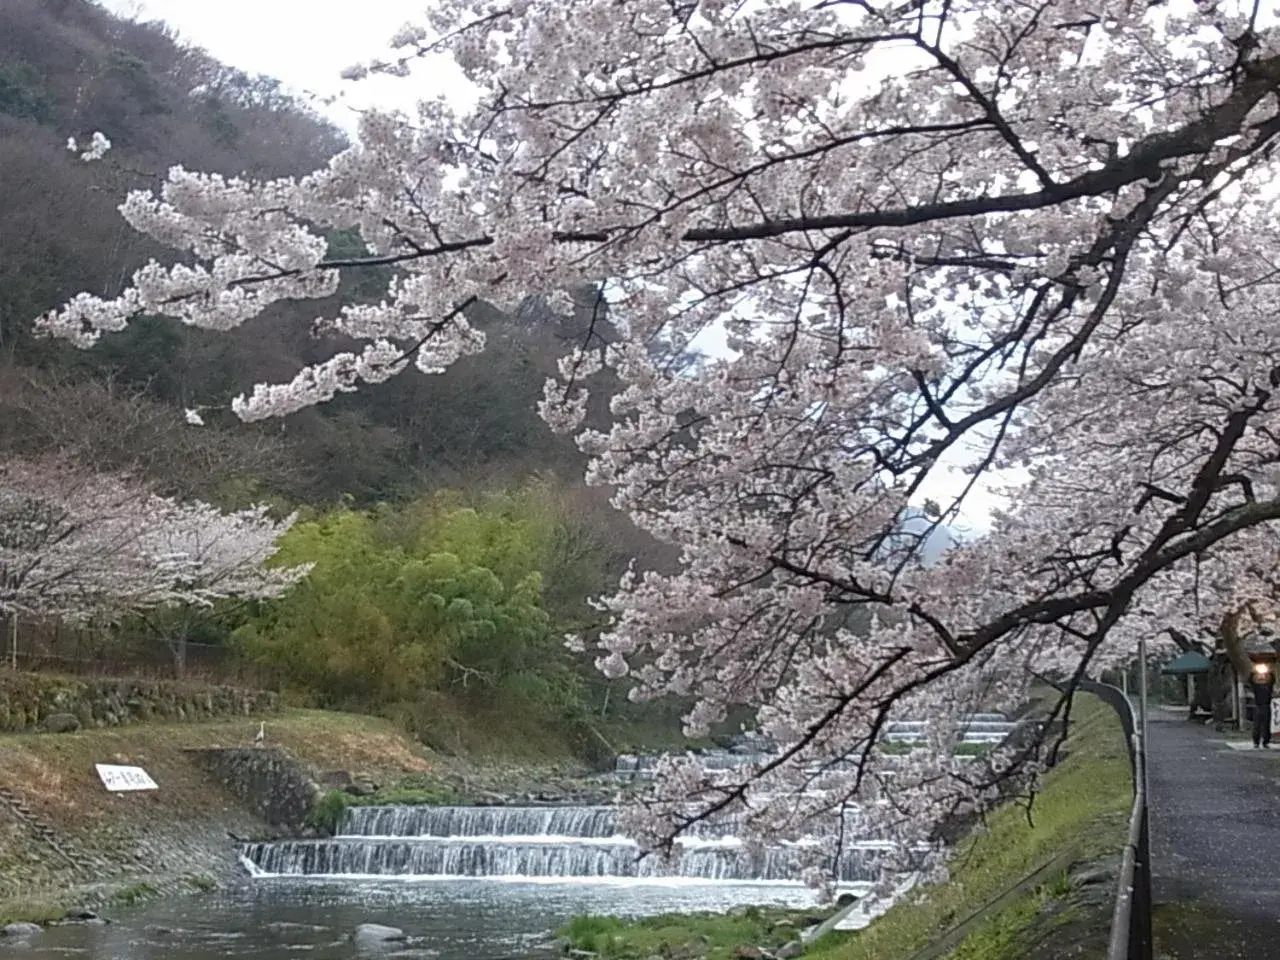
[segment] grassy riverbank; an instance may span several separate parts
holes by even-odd
[[[146,723],[73,733],[0,735],[0,917],[36,918],[81,901],[104,903],[136,901],[163,892],[202,889],[235,866],[234,843],[229,835],[260,835],[267,827],[194,763],[185,750],[214,747],[248,746],[258,728],[257,718],[195,723]],[[380,777],[432,770],[432,758],[399,735],[390,724],[373,718],[292,710],[267,720],[269,741],[324,769],[345,768]],[[155,792],[109,794],[96,777],[95,763],[135,764],[144,767],[160,786]]]
[[[257,717],[194,723],[145,723],[72,733],[0,735],[0,918],[41,919],[56,915],[59,907],[86,902],[109,903],[143,899],[164,893],[202,889],[236,869],[235,837],[270,836],[271,830],[215,780],[195,764],[186,750],[250,746],[259,727]],[[318,775],[338,772],[379,785],[385,795],[404,790],[407,783],[442,800],[572,779],[583,772],[571,759],[555,752],[540,763],[527,755],[517,762],[500,756],[473,761],[440,755],[410,739],[388,720],[361,715],[312,710],[290,710],[266,720],[267,747],[280,747]],[[109,794],[96,777],[95,763],[137,764],[147,770],[160,787],[157,791]]]
[[[1065,759],[1047,774],[1031,806],[1016,801],[996,810],[955,851],[948,883],[918,889],[861,932],[833,934],[808,949],[805,956],[830,960],[922,960],[945,957],[957,960],[1047,960],[1061,955],[1062,945],[1071,942],[1081,957],[1104,957],[1120,851],[1125,838],[1132,788],[1124,735],[1112,709],[1091,696],[1078,697]],[[751,916],[671,916],[625,924],[605,918],[580,918],[561,932],[579,947],[613,960],[635,960],[672,951],[717,960],[754,955],[756,949],[774,950],[791,939],[808,917],[764,911]]]
[[[259,795],[251,803],[242,788],[237,796],[223,781],[245,788],[258,764],[273,764],[275,753],[248,756],[213,776],[191,751],[252,747],[262,716],[245,714],[258,702],[247,692],[162,683],[139,693],[122,681],[104,681],[96,694],[76,679],[34,674],[9,677],[0,713],[20,729],[71,725],[72,732],[0,733],[0,919],[49,919],[63,906],[131,902],[172,892],[198,890],[238,872],[237,842],[279,835],[258,814]],[[359,799],[338,788],[322,794],[307,822],[318,829],[333,828],[348,803],[458,803],[601,798],[603,789],[586,764],[619,751],[669,748],[679,728],[664,715],[629,720],[615,718],[548,724],[481,705],[434,699],[429,747],[390,719],[332,711],[278,708],[273,697],[265,706],[265,747],[285,754],[281,761],[324,788],[350,785]],[[97,763],[136,765],[145,768],[160,787],[156,791],[109,793],[94,771]],[[227,698],[244,692],[244,703]]]
[[[744,908],[727,913],[659,916],[630,921],[604,916],[582,916],[574,919],[559,933],[575,947],[606,958],[633,958],[663,957],[714,960],[759,960],[754,951],[775,953],[797,938],[798,930],[812,922],[821,922],[832,910],[801,911],[776,908]]]

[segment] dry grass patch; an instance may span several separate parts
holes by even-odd
[[[235,805],[223,789],[193,764],[184,750],[250,746],[260,721],[246,718],[202,723],[143,724],[68,734],[29,734],[0,736],[0,784],[18,794],[34,813],[58,827],[78,834],[106,823],[127,823],[164,815],[185,819],[218,818]],[[385,720],[361,715],[295,710],[267,720],[267,745],[282,747],[317,770],[347,770],[390,780],[409,774],[431,773],[439,764],[430,753],[407,739]],[[109,794],[98,780],[95,763],[117,763],[143,766],[161,788],[157,791],[118,795]]]

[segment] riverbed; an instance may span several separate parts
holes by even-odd
[[[616,881],[542,882],[457,879],[415,880],[301,880],[291,879],[256,879],[205,895],[172,899],[113,913],[109,924],[98,926],[72,925],[49,928],[24,947],[0,944],[0,955],[97,960],[209,960],[231,956],[263,960],[352,958],[361,956],[349,935],[361,922],[400,927],[410,939],[378,950],[377,956],[450,960],[502,960],[534,954],[554,928],[574,915],[588,912],[632,917],[671,912],[720,911],[744,904],[770,904],[802,907],[814,903],[812,892],[798,885]]]

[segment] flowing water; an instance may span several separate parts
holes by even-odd
[[[232,957],[262,960],[358,958],[363,955],[348,937],[359,923],[377,923],[398,927],[411,939],[387,945],[376,956],[449,960],[499,960],[533,956],[554,928],[576,914],[588,912],[628,916],[703,910],[720,911],[748,902],[800,906],[812,903],[811,893],[799,886],[739,885],[728,883],[638,883],[634,881],[541,882],[458,879],[441,880],[295,879],[255,880],[215,894],[169,900],[131,911],[115,912],[107,926],[50,927],[22,950],[0,943],[0,958],[10,954],[17,960],[80,958],[84,960],[211,960]]]
[[[746,904],[812,906],[813,893],[797,881],[801,860],[820,847],[784,843],[765,850],[747,849],[736,836],[733,823],[705,826],[682,840],[668,859],[640,858],[635,843],[619,835],[615,809],[603,806],[371,807],[348,809],[335,838],[245,845],[241,857],[247,876],[240,884],[207,896],[175,899],[115,913],[108,925],[51,927],[26,944],[0,941],[0,956],[97,960],[209,960],[231,956],[264,960],[349,958],[362,955],[350,936],[357,924],[378,923],[403,929],[409,939],[377,948],[377,956],[450,960],[499,960],[537,955],[553,929],[575,915],[588,912],[630,917],[672,912],[723,911]],[[866,841],[849,845],[835,864],[843,890],[864,893],[886,844]],[[723,769],[768,757],[753,743],[750,750],[716,752],[707,763]],[[975,717],[968,739],[1001,738],[1010,727],[999,717]],[[619,757],[621,777],[643,776],[653,768],[652,757]],[[907,740],[921,736],[909,723],[895,732]]]
[[[287,957],[336,958],[360,955],[349,934],[362,922],[402,928],[409,940],[380,947],[379,956],[438,957],[442,960],[497,960],[532,955],[556,926],[583,912],[630,916],[703,910],[720,911],[747,904],[811,905],[814,894],[796,881],[799,846],[748,852],[733,834],[733,824],[710,827],[684,841],[671,859],[639,858],[635,843],[617,834],[616,810],[605,806],[479,807],[422,807],[352,807],[333,839],[245,845],[241,856],[248,875],[242,884],[209,896],[174,900],[115,915],[110,925],[51,927],[20,952],[23,957],[82,957],[86,960],[209,960],[226,956],[281,960]],[[868,842],[846,852],[839,865],[848,889],[860,891],[882,846]],[[14,948],[0,944],[0,955]]]
[[[248,845],[243,852],[247,868],[257,877],[393,877],[440,878],[700,880],[742,884],[795,882],[810,848],[788,844],[762,850],[748,849],[722,825],[680,840],[670,858],[640,857],[636,843],[618,834],[614,809],[607,807],[423,807],[373,807],[348,810],[337,835],[331,839]],[[860,883],[872,880],[876,858],[882,854],[883,844],[856,844],[842,854],[836,867],[842,883]]]
[[[767,762],[776,756],[775,749],[760,737],[748,738],[732,749],[710,749],[691,754],[705,770],[728,770]],[[997,745],[1011,734],[1019,725],[998,713],[975,713],[961,723],[957,732],[962,743]],[[652,778],[662,757],[655,755],[622,754],[616,758],[615,775],[621,781],[645,780]],[[888,723],[883,734],[886,740],[911,743],[924,740],[929,721],[915,720],[901,720]]]

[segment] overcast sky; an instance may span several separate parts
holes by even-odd
[[[353,119],[353,109],[374,104],[412,110],[418,97],[452,85],[447,74],[433,76],[434,71],[418,70],[410,81],[378,77],[355,83],[340,79],[340,71],[352,64],[389,55],[388,40],[404,22],[418,20],[425,7],[423,0],[368,0],[354,4],[325,3],[314,0],[97,0],[104,7],[120,15],[145,21],[162,20],[178,31],[183,40],[248,73],[274,76],[295,92],[342,97],[323,112],[349,130]]]
[[[248,73],[274,76],[294,92],[339,98],[320,110],[344,128],[352,129],[356,109],[373,105],[412,111],[417,98],[459,88],[458,78],[446,70],[418,68],[411,79],[375,77],[354,83],[340,79],[341,70],[353,64],[389,55],[388,40],[404,22],[418,20],[426,5],[422,0],[366,0],[356,4],[318,3],[314,0],[98,0],[104,7],[120,15],[145,21],[164,20],[185,42],[203,48],[220,60]],[[989,511],[1003,502],[983,482],[969,495],[961,525],[969,533],[989,527]],[[921,494],[945,501],[961,489],[968,478],[944,472],[932,478]],[[976,453],[971,449],[957,454],[955,463],[973,459]],[[716,352],[715,345],[698,343],[701,348]]]

